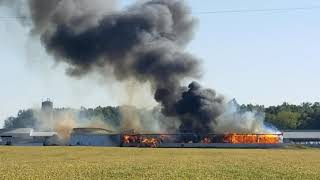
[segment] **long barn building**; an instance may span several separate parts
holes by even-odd
[[[83,146],[113,146],[118,147],[123,145],[123,138],[124,134],[113,132],[105,129],[99,128],[74,128],[70,136],[70,140],[62,145],[59,141],[58,134],[55,132],[40,131],[36,131],[31,128],[17,128],[13,129],[0,129],[0,145],[19,145],[29,146],[56,145],[60,145]],[[282,130],[283,136],[283,143],[288,145],[293,144],[305,145],[309,146],[320,147],[320,130]],[[166,143],[165,141],[163,145],[165,148]],[[185,147],[190,144],[184,144]]]
[[[320,130],[287,130],[283,131],[283,142],[286,143],[294,144],[309,145],[320,146]]]
[[[34,129],[30,128],[14,128],[10,129],[0,129],[0,145],[15,145],[17,146],[21,145],[25,146],[54,145],[59,145],[58,137],[56,132],[54,132],[34,131]]]

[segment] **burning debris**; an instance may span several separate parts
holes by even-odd
[[[103,77],[112,75],[119,81],[127,81],[133,79],[138,82],[150,84],[155,101],[161,106],[161,111],[165,117],[166,125],[178,124],[175,130],[196,132],[202,134],[227,131],[231,130],[235,133],[242,132],[256,133],[257,129],[263,131],[264,127],[263,121],[250,120],[236,112],[232,112],[231,116],[227,116],[228,108],[225,98],[211,89],[202,88],[196,81],[192,82],[186,87],[182,85],[182,81],[189,79],[198,79],[202,73],[199,59],[198,59],[184,50],[192,38],[197,21],[192,15],[190,8],[182,0],[151,0],[139,2],[125,9],[120,11],[115,8],[116,1],[110,0],[106,1],[102,0],[89,1],[85,0],[53,0],[49,2],[38,0],[29,0],[22,3],[32,20],[32,35],[38,37],[48,53],[54,57],[55,61],[67,64],[66,73],[73,77],[80,77],[93,72],[99,73]],[[123,142],[137,141],[154,147],[159,143],[158,139],[131,136]],[[232,129],[223,129],[229,124],[233,124]],[[240,117],[240,121],[232,117]],[[210,139],[202,139],[206,143]],[[165,126],[164,131],[170,129]],[[137,125],[138,123],[126,123]],[[133,127],[122,127],[128,129]]]
[[[126,146],[130,146],[147,147],[154,147],[152,148],[158,147],[158,146],[163,140],[162,141],[162,136],[142,135],[138,134],[136,135],[123,135],[122,140],[122,145]]]

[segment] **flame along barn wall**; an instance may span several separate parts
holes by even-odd
[[[186,133],[184,134],[123,134],[121,137],[121,146],[128,147],[199,147],[210,147],[205,145],[214,144],[233,144],[244,145],[244,147],[247,145],[275,145],[282,144],[283,140],[283,134],[210,134],[202,135],[194,133]]]
[[[224,141],[228,143],[237,144],[277,144],[282,142],[282,134],[281,136],[278,134],[229,134],[224,136]]]

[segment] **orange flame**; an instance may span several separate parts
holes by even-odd
[[[126,144],[133,143],[137,143],[139,138],[138,137],[137,135],[124,135],[123,138],[123,142]]]
[[[159,143],[159,139],[155,138],[148,138],[144,137],[141,142],[144,146],[151,147],[157,147]]]
[[[228,134],[224,136],[224,141],[225,143],[240,144],[276,144],[280,143],[281,140],[279,135],[275,134]]]
[[[123,138],[123,143],[126,144],[135,144],[136,146],[149,147],[157,147],[160,142],[162,142],[162,135],[160,138],[148,137],[144,137],[140,135],[124,135]]]

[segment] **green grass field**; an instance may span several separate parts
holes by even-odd
[[[320,150],[316,149],[163,149],[141,148],[117,148],[95,147],[0,147],[0,179],[320,179]]]

